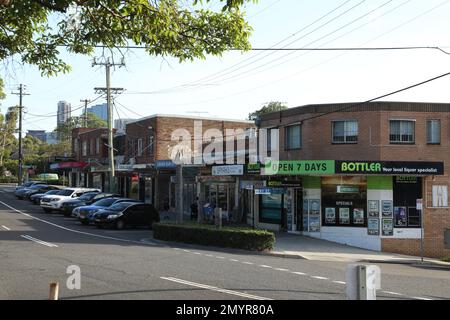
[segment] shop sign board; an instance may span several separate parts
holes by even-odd
[[[253,190],[256,188],[265,186],[265,181],[259,180],[251,181],[253,180],[241,180],[240,183],[240,189],[247,190]]]
[[[274,161],[266,163],[262,171],[262,175],[321,175],[334,174],[335,160],[300,160],[298,161]]]
[[[359,186],[354,186],[338,185],[337,188],[337,193],[360,193]]]
[[[249,174],[255,174],[260,175],[261,173],[261,164],[259,163],[248,163],[246,166],[246,173]]]
[[[269,180],[271,181],[267,181],[267,186],[282,188],[280,187],[289,188],[300,188],[302,185],[301,181],[297,181],[273,180]]]
[[[368,235],[379,235],[379,219],[377,218],[369,218],[368,221]]]
[[[243,175],[244,171],[244,166],[242,165],[227,165],[223,166],[213,166],[212,169],[212,175],[215,176],[238,176]]]
[[[385,236],[393,236],[393,219],[391,218],[382,218],[382,235]]]
[[[391,161],[335,161],[335,174],[345,174],[384,175],[444,175],[444,167],[443,162],[413,162]]]
[[[171,160],[159,160],[155,161],[155,168],[159,170],[162,169],[176,169],[176,164]]]
[[[255,195],[263,195],[280,194],[285,194],[286,192],[286,190],[285,189],[275,188],[256,188],[255,191]]]

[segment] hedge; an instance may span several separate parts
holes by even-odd
[[[257,230],[246,228],[240,228],[226,227],[219,229],[214,226],[191,224],[155,223],[153,223],[153,237],[158,240],[182,242],[191,244],[208,245],[213,246],[234,248],[260,251],[273,249],[275,241],[275,235],[271,232],[263,230]]]
[[[0,183],[17,183],[18,181],[17,177],[11,176],[0,176]]]

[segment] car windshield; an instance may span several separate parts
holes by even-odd
[[[56,194],[62,190],[51,190],[49,191],[48,191],[44,194],[47,195],[51,195]]]
[[[121,211],[125,209],[131,205],[132,205],[132,203],[126,202],[122,202],[113,205],[108,208],[109,210],[116,211]]]
[[[111,206],[113,203],[117,201],[117,199],[111,198],[105,198],[107,199],[102,199],[97,201],[93,203],[94,206],[107,207]]]
[[[84,194],[77,199],[83,201],[88,201],[93,199],[98,193],[86,193]]]
[[[46,186],[47,185],[38,184],[36,184],[29,187],[31,189],[39,189]]]
[[[73,195],[71,194],[75,191],[71,190],[61,190],[57,193],[56,194],[56,195],[67,196]]]

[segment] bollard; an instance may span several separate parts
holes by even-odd
[[[59,285],[56,281],[55,283],[50,283],[50,287],[49,300],[58,300],[59,290]]]
[[[373,265],[348,265],[346,272],[346,292],[347,300],[376,300],[376,290],[381,289],[381,276],[380,267]]]

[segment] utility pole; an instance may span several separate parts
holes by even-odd
[[[80,102],[84,102],[85,103],[84,112],[84,127],[87,128],[87,107],[88,103],[92,102],[91,101],[87,99],[83,99],[85,100],[80,100]]]
[[[115,192],[114,177],[115,177],[114,158],[113,133],[113,116],[111,100],[111,91],[115,91],[116,94],[124,90],[123,88],[111,88],[110,81],[110,72],[111,66],[118,66],[120,67],[125,65],[122,58],[121,63],[110,62],[109,58],[104,62],[98,62],[94,59],[92,66],[99,65],[105,66],[106,70],[106,88],[95,88],[96,91],[101,91],[106,92],[107,96],[107,106],[108,128],[108,147],[109,177],[109,192]]]
[[[19,95],[19,127],[18,131],[19,135],[19,154],[18,175],[18,185],[22,185],[23,167],[23,163],[22,132],[22,118],[23,106],[22,102],[24,94],[25,95],[30,95],[26,93],[24,93],[25,87],[23,84],[20,84],[18,88],[19,92],[12,92],[12,94],[17,95]]]

